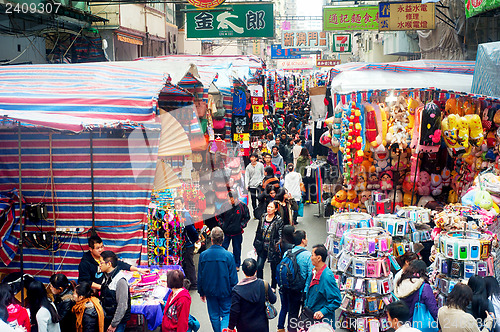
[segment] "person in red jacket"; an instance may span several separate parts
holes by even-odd
[[[184,275],[182,271],[178,270],[173,270],[168,272],[167,277],[167,286],[171,289],[171,293],[169,295],[165,304],[165,309],[162,324],[162,332],[187,332],[189,327],[188,326],[191,301],[191,297],[188,291],[183,287]]]
[[[20,305],[16,303],[13,292],[9,284],[0,284],[0,306],[5,306],[7,310],[8,316],[7,322],[13,327],[18,326],[24,327],[27,332],[31,332],[31,325],[30,318],[26,309]]]

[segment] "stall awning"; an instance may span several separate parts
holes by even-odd
[[[343,94],[360,91],[383,89],[423,89],[430,88],[467,93],[470,93],[472,80],[474,69],[473,62],[467,61],[416,60],[418,61],[411,61],[392,63],[351,63],[339,65],[334,67],[331,72],[333,77],[331,83],[332,89],[332,93]]]
[[[72,64],[30,65],[0,67],[0,110],[14,112],[29,113],[44,120],[43,115],[48,113],[62,116],[63,122],[69,121],[73,124],[78,121],[65,117],[81,117],[95,120],[96,125],[102,123],[96,120],[103,120],[107,122],[136,123],[152,121],[158,112],[158,99],[164,88],[169,95],[190,96],[188,92],[168,82],[171,78],[170,73],[163,68],[149,70],[136,62],[125,62]],[[172,72],[173,76],[181,78],[187,73]],[[95,124],[91,121],[86,120],[86,124]]]

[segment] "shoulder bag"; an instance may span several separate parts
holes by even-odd
[[[274,306],[274,305],[269,302],[269,298],[268,294],[269,288],[269,284],[265,281],[264,280],[265,290],[265,294],[266,298],[265,302],[266,310],[266,315],[268,319],[274,319],[277,315],[277,310]]]
[[[416,301],[413,315],[413,319],[414,327],[418,328],[421,332],[438,332],[438,325],[430,313],[428,309],[424,303],[421,303],[421,299],[422,293],[425,283],[420,287],[418,301]]]

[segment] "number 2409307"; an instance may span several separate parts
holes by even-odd
[[[53,2],[55,3],[24,3],[20,4],[20,3],[15,4],[11,3],[5,3],[6,8],[5,11],[6,14],[19,13],[30,13],[35,14],[33,13],[46,14],[53,14],[51,13],[57,14],[60,7],[62,3]]]

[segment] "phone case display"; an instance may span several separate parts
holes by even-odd
[[[438,299],[441,304],[457,282],[465,281],[475,275],[484,277],[495,275],[494,260],[492,253],[492,243],[493,237],[487,234],[474,231],[451,231],[449,232],[440,234],[436,241],[437,253],[435,261],[435,268],[437,275],[435,279],[434,286],[440,293]]]
[[[340,251],[340,242],[344,232],[351,229],[367,227],[374,227],[374,222],[371,216],[366,213],[346,212],[332,215],[326,222],[328,236],[325,244],[328,250],[334,254],[327,257],[327,264],[329,268],[334,268],[338,259],[336,258]]]
[[[399,207],[396,212],[396,215],[400,217],[407,218],[412,221],[416,223],[429,223],[431,220],[431,210],[426,208],[415,206],[406,206],[404,207]]]
[[[385,307],[393,301],[393,281],[390,269],[391,263],[394,259],[392,255],[392,236],[386,231],[378,226],[368,228],[360,228],[347,230],[343,235],[340,242],[341,249],[336,268],[336,276],[343,298],[340,307],[342,312],[339,318],[341,326],[351,330],[376,332],[388,330],[385,312]]]
[[[388,214],[382,214],[373,218],[377,226],[384,229],[393,236],[393,255],[397,257],[402,255],[409,251],[415,252],[414,247],[416,243],[423,242],[431,240],[431,234],[430,229],[428,226],[421,224],[417,224],[415,221],[405,217],[399,217],[398,215]],[[419,228],[425,228],[426,226],[430,230],[422,230]],[[419,218],[414,218],[415,220],[419,220]]]
[[[148,209],[148,261],[149,265],[177,265],[181,264],[182,254],[182,234],[184,225],[179,215],[174,209],[169,206],[161,206],[151,203]]]

